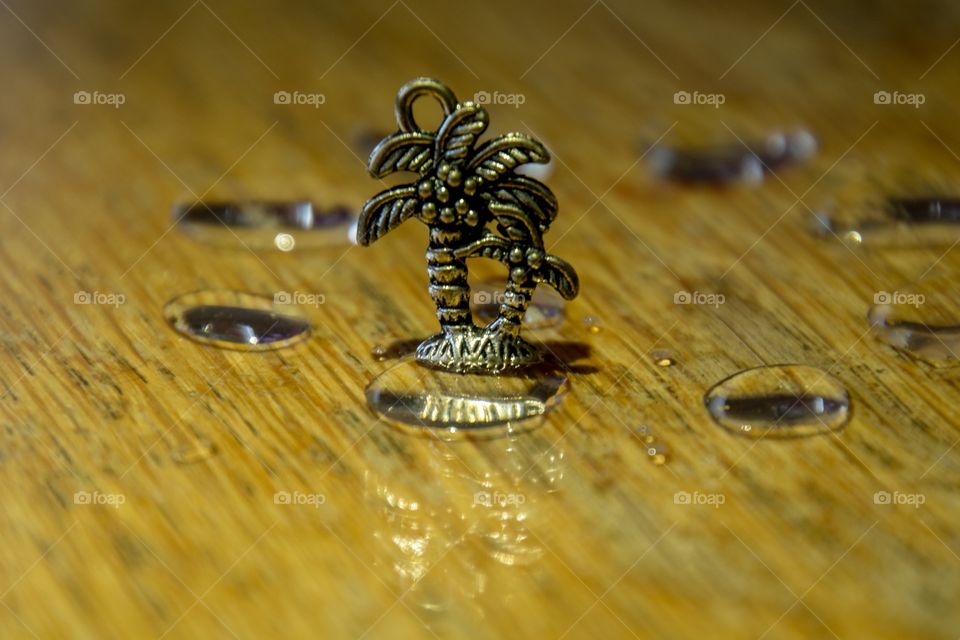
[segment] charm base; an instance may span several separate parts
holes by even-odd
[[[422,365],[456,373],[496,374],[501,372],[522,369],[543,361],[543,354],[540,349],[518,336],[495,330],[488,330],[474,326],[465,326],[454,328],[449,327],[421,343],[416,350],[416,360]]]

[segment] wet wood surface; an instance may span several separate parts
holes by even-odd
[[[946,4],[716,3],[447,3],[406,0],[358,3],[134,2],[58,3],[8,0],[0,9],[4,98],[0,103],[0,321],[2,325],[0,632],[3,638],[594,638],[956,638],[960,631],[957,376],[897,351],[869,330],[866,313],[877,294],[926,287],[949,295],[960,266],[950,241],[904,247],[855,246],[815,230],[813,212],[956,183],[960,173],[955,9]],[[409,435],[381,421],[365,404],[364,387],[397,361],[374,358],[374,347],[425,337],[437,326],[426,288],[424,228],[411,222],[367,250],[338,239],[323,247],[283,252],[237,239],[215,247],[172,228],[171,206],[196,199],[304,199],[354,208],[382,187],[363,170],[370,138],[394,129],[393,98],[401,83],[420,74],[443,78],[463,99],[487,91],[492,132],[525,131],[541,138],[555,157],[549,183],[562,204],[547,244],[581,271],[582,291],[558,326],[529,333],[560,351],[570,369],[567,394],[536,429],[508,437],[454,441]],[[703,406],[708,388],[743,369],[784,363],[809,365],[835,378],[850,396],[852,416],[843,430],[797,439],[755,439],[719,428]],[[323,304],[302,306],[313,326],[309,339],[287,349],[255,353],[221,350],[190,341],[167,327],[162,307],[179,294],[204,289],[322,296]],[[752,144],[774,130],[809,129],[820,143],[812,159],[779,167],[759,185],[692,186],[656,179],[649,164],[650,145]],[[877,91],[923,96],[923,104],[876,104]],[[675,304],[681,292],[712,296],[716,304]],[[495,496],[493,508],[476,502],[479,491]]]

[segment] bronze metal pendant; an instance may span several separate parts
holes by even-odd
[[[442,331],[421,343],[415,353],[418,363],[458,373],[494,374],[526,367],[543,360],[541,349],[520,337],[521,324],[537,284],[547,283],[568,300],[578,295],[578,276],[570,264],[544,250],[543,235],[557,214],[558,204],[555,195],[541,182],[514,172],[522,164],[549,162],[549,154],[538,140],[520,133],[509,133],[477,144],[488,125],[488,114],[482,106],[470,101],[460,103],[449,88],[435,79],[417,78],[404,85],[398,93],[395,110],[399,131],[382,140],[371,154],[368,165],[369,174],[379,178],[394,172],[416,172],[420,177],[418,182],[387,189],[364,203],[357,229],[357,244],[367,246],[407,220],[415,217],[429,227],[429,245],[426,253],[430,296],[435,304]],[[471,313],[467,258],[486,257],[502,262],[510,272],[498,317],[483,328],[476,325]],[[438,100],[445,115],[437,131],[424,131],[413,118],[413,102],[424,96]]]

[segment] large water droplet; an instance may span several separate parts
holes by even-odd
[[[460,375],[427,368],[408,358],[377,376],[366,389],[366,397],[370,407],[392,424],[403,427],[412,427],[414,432],[441,431],[450,435],[467,432],[490,437],[526,430],[538,425],[543,415],[559,402],[567,388],[567,377],[554,373],[531,373],[519,376]]]
[[[565,300],[551,288],[541,286],[536,289],[524,316],[523,325],[524,329],[542,329],[560,325],[564,319]],[[493,321],[498,316],[506,281],[485,281],[473,287],[471,297],[471,308],[477,320],[486,323]]]
[[[277,304],[269,297],[227,290],[209,290],[185,294],[170,301],[164,308],[164,317],[175,330],[197,342],[224,348],[255,351],[283,348],[299,342],[308,336],[310,327],[309,322],[290,306]]]
[[[692,184],[713,184],[717,185],[733,183],[757,184],[763,181],[766,172],[775,171],[784,166],[804,161],[815,153],[817,148],[816,138],[808,131],[802,129],[791,133],[773,132],[761,141],[746,144],[736,141],[719,146],[680,149],[666,146],[655,146],[649,155],[648,162],[654,174],[678,182]]]
[[[845,387],[835,378],[819,368],[800,365],[775,365],[744,370],[722,381],[710,389],[704,399],[706,407],[717,424],[729,431],[743,436],[786,438],[807,436],[839,430],[848,422],[850,414],[850,401]]]
[[[322,210],[309,201],[238,201],[234,202],[200,202],[181,204],[174,207],[172,216],[177,228],[198,241],[215,246],[261,250],[272,249],[288,252],[295,248],[299,250],[349,244],[349,230],[356,217],[349,209],[342,205]]]

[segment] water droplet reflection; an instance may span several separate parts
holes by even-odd
[[[779,438],[801,437],[840,430],[850,418],[850,402],[845,386],[822,369],[800,365],[775,365],[744,370],[722,381],[710,389],[704,398],[706,407],[716,423],[730,432],[754,438],[770,437]]]
[[[532,372],[526,375],[510,376],[461,375],[426,368],[407,358],[375,378],[365,390],[368,405],[391,424],[421,432],[426,429],[435,434],[439,431],[452,435],[467,432],[492,437],[529,429],[538,425],[543,415],[559,402],[567,390],[567,378],[562,374]]]

